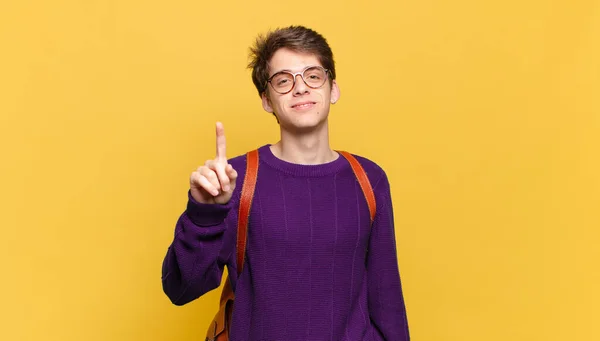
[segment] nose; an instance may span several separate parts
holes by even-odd
[[[295,83],[293,91],[294,95],[300,95],[305,94],[309,92],[309,88],[304,81],[302,77],[302,75],[298,74],[299,75],[295,75]]]

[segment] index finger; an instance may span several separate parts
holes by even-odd
[[[226,141],[225,137],[223,124],[221,122],[217,122],[216,127],[216,153],[217,159],[224,160],[226,160]]]

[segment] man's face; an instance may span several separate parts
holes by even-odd
[[[281,86],[282,82],[278,82],[274,79],[266,88],[267,95],[262,94],[262,101],[265,111],[276,114],[282,129],[295,132],[307,132],[320,125],[327,120],[331,103],[335,103],[339,98],[340,93],[336,82],[330,83],[329,78],[318,88],[312,88],[303,81],[301,75],[297,74],[295,78],[295,83],[291,91],[284,94],[276,92],[274,87]],[[281,48],[273,56],[269,65],[269,78],[282,70],[293,73],[300,73],[310,67],[323,67],[315,55],[296,52]],[[305,74],[306,81],[314,87],[318,80],[318,75],[308,70]],[[291,77],[286,81],[291,85]]]

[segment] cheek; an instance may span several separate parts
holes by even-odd
[[[283,103],[285,102],[278,102],[276,107],[279,113],[284,113],[286,112],[286,108],[287,106]]]
[[[325,109],[327,104],[328,98],[323,93],[319,92],[318,95],[320,105],[319,105],[317,114],[321,115]]]
[[[276,102],[273,102],[275,110],[279,113],[283,114],[287,113],[290,109],[289,107],[291,102],[292,103],[294,99],[293,98],[279,97]]]
[[[285,101],[282,99],[281,98],[275,99],[272,98],[270,103],[272,108],[273,108],[274,112],[278,114],[284,111],[285,106],[284,103]]]

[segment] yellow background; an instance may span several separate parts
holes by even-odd
[[[174,225],[185,204],[189,173],[214,154],[214,121],[225,122],[230,157],[279,138],[276,121],[263,110],[246,68],[248,47],[257,33],[288,24],[304,24],[326,35],[334,50],[342,96],[332,111],[332,146],[371,157],[388,171],[394,196],[400,262],[413,341],[600,340],[599,250],[600,204],[600,1],[325,1],[314,2],[140,1],[7,1],[0,4],[0,194],[1,253],[0,340],[200,340],[217,303],[218,290],[182,308],[171,305],[160,286],[161,262],[172,237]]]

